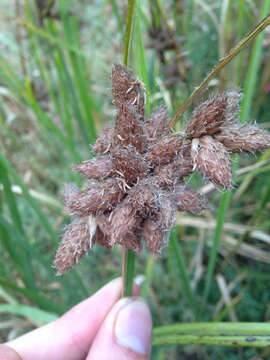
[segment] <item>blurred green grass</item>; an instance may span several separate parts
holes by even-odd
[[[46,18],[41,28],[33,1],[20,1],[21,11],[18,17],[10,2],[0,4],[0,143],[0,299],[2,308],[0,319],[2,324],[17,318],[19,324],[0,332],[1,341],[20,334],[36,325],[31,320],[40,309],[39,324],[59,315],[121,272],[121,251],[117,247],[110,252],[97,246],[76,268],[61,278],[56,278],[51,262],[63,229],[68,220],[59,202],[62,184],[71,181],[81,185],[82,180],[71,171],[71,165],[91,156],[90,147],[103,126],[113,120],[114,110],[112,104],[110,76],[111,64],[121,62],[123,50],[123,30],[125,8],[121,1],[77,1],[58,0],[57,5],[59,19]],[[206,224],[217,221],[216,227],[205,227],[194,217],[189,225],[179,225],[173,232],[170,245],[161,258],[155,261],[145,250],[136,260],[136,273],[147,275],[143,293],[151,305],[155,325],[172,324],[176,322],[209,321],[269,321],[270,294],[268,290],[270,257],[269,210],[269,160],[270,152],[266,152],[258,157],[244,155],[235,161],[239,170],[257,163],[258,167],[234,178],[235,188],[231,195],[212,190],[206,195],[211,205],[202,218]],[[158,2],[167,18],[162,17],[153,0],[143,1],[136,0],[136,13],[131,46],[130,63],[147,88],[147,112],[164,101],[172,114],[218,61],[222,49],[225,53],[269,11],[270,0],[253,2],[235,1],[178,1]],[[267,29],[257,40],[227,66],[209,85],[201,99],[220,89],[238,87],[243,91],[241,121],[256,121],[269,130],[270,43],[269,31]],[[156,50],[150,47],[149,28],[152,23],[164,25],[165,20],[184,40],[179,49],[190,63],[186,83],[178,75],[170,85],[166,84],[169,68],[176,56],[173,50],[167,51],[162,65]],[[154,347],[152,359],[175,359],[189,357],[195,359],[234,359],[263,357],[263,350],[251,350],[198,346],[173,347],[168,348]],[[193,187],[202,189],[204,184],[196,175],[189,179]],[[179,223],[191,216],[182,214],[178,218]],[[20,316],[30,320],[21,326]],[[260,233],[254,235],[248,226]],[[236,228],[225,227],[232,222]],[[204,311],[198,311],[204,301]],[[189,118],[185,113],[183,123]],[[179,122],[176,130],[182,130]],[[224,290],[230,298],[224,297]]]

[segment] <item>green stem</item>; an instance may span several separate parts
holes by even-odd
[[[130,296],[132,296],[133,282],[134,275],[135,257],[135,252],[123,246],[122,255],[122,271],[123,289],[122,293],[123,297]]]
[[[202,312],[207,302],[209,294],[216,262],[218,252],[221,238],[223,229],[223,226],[228,207],[230,203],[231,193],[227,191],[221,198],[219,206],[217,220],[217,224],[213,241],[213,243],[210,254],[210,258],[207,270],[206,279],[206,283],[203,296],[203,300],[202,305],[200,309],[200,315]]]
[[[128,64],[129,51],[131,36],[132,25],[133,23],[134,9],[136,0],[129,0],[128,3],[127,15],[126,20],[126,28],[124,40],[124,46],[123,63],[126,67]]]
[[[122,248],[122,280],[123,284],[122,295],[124,297],[128,296],[132,296],[133,280],[134,276],[135,258],[135,254],[132,250],[128,249],[123,245]],[[126,28],[124,40],[124,46],[123,63],[126,67],[128,65],[129,53],[131,37],[131,32],[133,24],[134,14],[134,9],[136,0],[128,0],[128,6],[126,20]]]
[[[252,347],[269,347],[269,336],[239,336],[235,335],[231,336],[218,336],[196,335],[169,335],[171,336],[158,337],[154,337],[152,343],[154,346],[171,345],[181,345],[188,344],[217,346]]]
[[[229,346],[250,346],[255,347],[259,346],[262,347],[269,346],[270,334],[270,324],[266,323],[189,323],[182,323],[154,328],[153,333],[153,345],[187,344]]]
[[[190,96],[177,111],[171,120],[169,124],[170,127],[173,127],[176,123],[178,119],[185,111],[193,101],[206,86],[208,83],[216,74],[219,71],[226,65],[242,50],[243,50],[246,45],[260,33],[270,24],[270,13],[251,31],[234,47],[230,50],[229,54],[220,60],[218,63],[211,71],[197,88],[193,92]]]

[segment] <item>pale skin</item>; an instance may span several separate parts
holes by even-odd
[[[77,305],[57,320],[0,346],[0,359],[11,360],[91,360],[95,359],[104,360],[150,360],[151,344],[152,322],[150,310],[144,300],[138,297],[139,288],[135,283],[133,290],[134,297],[120,299],[122,287],[121,279],[115,279],[109,283],[92,296]]]

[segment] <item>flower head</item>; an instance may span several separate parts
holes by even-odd
[[[240,94],[235,90],[227,91],[199,105],[194,111],[186,127],[185,135],[173,134],[168,124],[168,115],[165,105],[157,107],[149,118],[145,120],[145,111],[144,107],[145,95],[143,84],[127,69],[120,65],[114,65],[112,74],[114,104],[117,110],[115,125],[103,131],[93,146],[93,150],[98,154],[96,158],[84,161],[72,168],[93,182],[82,190],[71,184],[64,185],[63,198],[66,211],[74,219],[67,227],[55,257],[54,264],[58,274],[62,274],[74,265],[97,243],[108,248],[118,244],[139,252],[142,247],[142,239],[153,254],[158,256],[167,243],[170,231],[174,223],[177,211],[186,211],[197,215],[207,206],[203,198],[184,183],[184,178],[196,170],[216,185],[228,188],[232,186],[232,177],[229,152],[252,152],[260,151],[270,146],[270,134],[253,125],[243,125],[236,122]]]

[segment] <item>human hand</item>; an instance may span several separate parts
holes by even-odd
[[[78,304],[60,318],[42,327],[0,346],[0,360],[113,360],[150,360],[152,323],[150,310],[144,300],[138,297],[120,299],[122,286],[121,279],[114,279],[91,297]],[[134,285],[133,294],[138,296],[139,290],[138,285]]]

